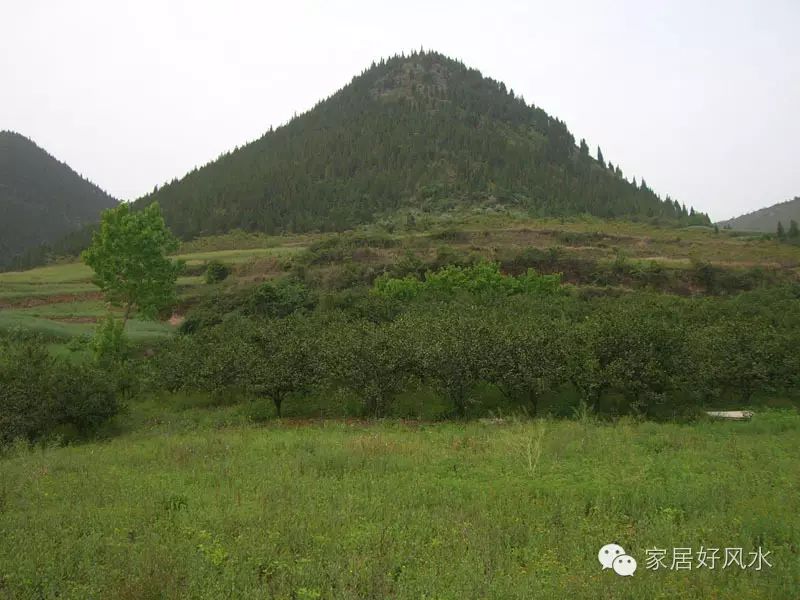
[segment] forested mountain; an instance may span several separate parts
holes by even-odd
[[[171,227],[181,238],[239,228],[269,232],[344,229],[402,207],[438,209],[461,204],[512,205],[543,216],[588,213],[604,217],[633,217],[708,224],[708,218],[668,199],[662,200],[645,183],[627,182],[619,168],[605,162],[599,149],[594,157],[583,140],[578,146],[564,123],[525,101],[504,85],[436,52],[422,52],[380,61],[353,79],[351,83],[301,116],[234,151],[137,201],[139,206],[158,200]]]
[[[19,255],[38,251],[39,245],[55,242],[67,235],[98,219],[101,210],[115,205],[117,201],[24,136],[10,131],[1,131],[0,136],[0,267],[11,265]]]
[[[718,225],[737,230],[755,231],[775,233],[780,222],[787,229],[792,221],[800,222],[800,196],[793,199],[764,208],[726,221],[721,221]]]

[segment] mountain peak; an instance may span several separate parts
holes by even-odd
[[[116,204],[116,200],[51,155],[26,136],[12,131],[0,131],[0,215],[0,266],[11,264],[16,256],[41,244],[55,241],[67,234],[97,220],[101,211]]]
[[[705,215],[694,215],[673,200],[662,200],[650,189],[625,180],[620,170],[590,156],[585,143],[578,147],[566,124],[518,97],[503,83],[484,76],[478,71],[436,52],[415,52],[378,61],[313,109],[265,135],[139,200],[139,205],[159,200],[168,223],[179,236],[188,237],[236,228],[270,232],[345,229],[402,210],[444,210],[456,206],[505,206],[539,215],[593,214],[598,216],[707,222]]]

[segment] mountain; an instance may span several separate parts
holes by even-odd
[[[0,131],[0,267],[12,265],[22,255],[36,251],[41,245],[56,242],[66,235],[81,229],[87,224],[97,221],[101,210],[116,205],[117,201],[24,136],[10,131]]]
[[[170,227],[183,239],[238,228],[268,232],[345,229],[403,208],[438,210],[460,205],[507,205],[541,215],[566,215],[586,213],[603,217],[625,217],[707,224],[709,218],[668,199],[662,201],[645,183],[627,182],[619,168],[591,156],[584,141],[578,146],[564,123],[525,101],[504,85],[436,52],[421,52],[376,62],[343,88],[305,114],[169,184],[137,201],[138,207],[158,200]]]
[[[757,231],[775,233],[779,222],[787,229],[792,219],[800,224],[800,196],[793,199],[780,203],[725,221],[719,222],[718,225],[722,227],[728,227],[735,230]]]

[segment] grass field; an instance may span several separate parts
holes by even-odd
[[[0,597],[15,598],[455,598],[795,598],[800,585],[800,481],[796,453],[800,438],[800,415],[768,411],[748,423],[653,424],[623,421],[613,425],[583,420],[459,424],[327,422],[278,423],[262,428],[244,424],[236,407],[181,411],[146,403],[134,406],[121,427],[128,432],[108,442],[70,447],[11,451],[0,464]],[[654,571],[646,568],[646,549],[690,547],[696,552],[702,547],[742,547],[746,557],[760,545],[773,567]],[[624,578],[602,569],[597,559],[598,548],[615,540],[640,563],[634,577]]]

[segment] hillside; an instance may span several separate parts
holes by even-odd
[[[793,199],[764,208],[726,221],[722,221],[718,225],[736,230],[757,231],[774,233],[780,221],[786,229],[792,220],[800,222],[800,196]]]
[[[239,228],[270,233],[285,231],[342,230],[406,208],[434,212],[457,206],[508,206],[539,216],[560,216],[586,213],[603,217],[628,217],[707,224],[708,219],[668,199],[663,201],[644,183],[627,182],[619,168],[592,157],[585,143],[578,145],[564,123],[525,101],[506,86],[440,54],[431,52],[396,57],[374,64],[345,87],[289,123],[138,200],[139,206],[158,200],[170,226],[182,239]]]
[[[0,134],[0,267],[12,264],[17,256],[34,250],[42,244],[52,243],[96,220],[101,210],[115,205],[117,201],[21,134],[3,130]]]

